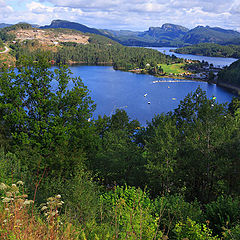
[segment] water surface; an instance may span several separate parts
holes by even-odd
[[[74,76],[80,76],[84,83],[91,91],[91,96],[97,105],[97,108],[94,114],[94,119],[99,115],[106,115],[110,116],[116,108],[124,108],[132,119],[138,119],[141,123],[145,125],[147,121],[151,121],[151,120],[155,114],[166,113],[175,109],[188,93],[195,90],[199,86],[206,92],[208,97],[216,96],[217,101],[221,103],[232,100],[233,94],[222,88],[205,82],[187,81],[186,80],[175,82],[175,79],[163,78],[157,78],[153,76],[120,71],[116,71],[110,66],[71,66],[70,68]],[[163,80],[163,82],[153,83],[155,81],[160,81]],[[147,94],[146,98],[143,96]]]
[[[203,61],[203,60],[208,62],[210,64],[212,63],[214,66],[219,67],[229,66],[232,63],[238,60],[239,59],[232,58],[214,57],[201,56],[197,55],[185,54],[180,54],[172,52],[169,51],[172,49],[177,49],[173,47],[152,47],[150,48],[155,49],[167,55],[173,55],[173,53],[176,57],[181,58],[195,60]]]

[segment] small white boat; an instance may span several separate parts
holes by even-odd
[[[176,100],[176,98],[172,98],[172,100]]]
[[[150,102],[149,100],[148,104],[152,103]]]
[[[147,94],[148,93],[144,94],[144,97],[148,96],[147,95]]]

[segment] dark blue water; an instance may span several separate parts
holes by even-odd
[[[181,58],[195,60],[203,61],[203,60],[208,62],[210,64],[212,63],[214,66],[219,67],[229,66],[232,63],[238,60],[239,59],[231,58],[213,57],[201,56],[197,55],[185,54],[180,54],[172,52],[169,51],[172,49],[177,49],[173,47],[151,47],[151,48],[159,51],[167,55],[173,55],[173,53],[176,57]]]
[[[216,96],[218,102],[221,103],[232,100],[233,94],[220,87],[203,82],[198,82],[182,80],[184,82],[167,82],[153,83],[153,81],[174,81],[174,79],[164,78],[157,78],[150,75],[145,75],[119,71],[115,71],[112,67],[106,66],[71,66],[70,68],[74,76],[80,76],[84,83],[91,91],[92,99],[97,103],[97,108],[94,114],[94,118],[98,118],[96,116],[105,114],[109,116],[113,113],[116,108],[120,108],[125,109],[131,118],[132,119],[137,119],[144,125],[148,119],[149,122],[153,118],[154,114],[166,113],[171,110],[174,110],[185,96],[192,91],[195,91],[198,86],[207,92],[208,97]],[[143,94],[147,94],[146,98]]]

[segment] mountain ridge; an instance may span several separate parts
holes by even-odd
[[[89,27],[80,23],[57,19],[52,21],[50,25],[40,26],[34,25],[42,29],[51,28],[63,28],[72,29],[80,31],[84,33],[91,33],[101,35],[107,37],[124,45],[129,46],[157,47],[182,47],[202,43],[214,43],[222,45],[229,45],[231,44],[240,45],[240,33],[234,30],[219,28],[221,27],[198,26],[192,29],[189,29],[183,26],[169,23],[165,23],[160,27],[149,27],[149,29],[145,31],[118,30],[104,29],[100,29]],[[1,23],[0,28],[6,26],[9,24]]]
[[[240,33],[236,31],[217,27],[202,26],[198,26],[192,29],[189,29],[183,26],[169,23],[165,23],[160,27],[149,27],[149,29],[145,31],[117,30],[103,29],[91,28],[79,23],[62,20],[53,20],[51,24],[40,28],[68,28],[78,30],[84,32],[93,33],[105,36],[110,38],[124,45],[131,46],[156,46],[154,47],[169,46],[171,47],[176,46],[186,46],[205,42],[222,44],[223,45],[240,43]]]

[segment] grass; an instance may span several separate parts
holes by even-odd
[[[165,73],[170,74],[182,74],[186,72],[182,67],[186,64],[183,63],[179,63],[175,64],[169,64],[171,65],[163,64],[159,64]]]

